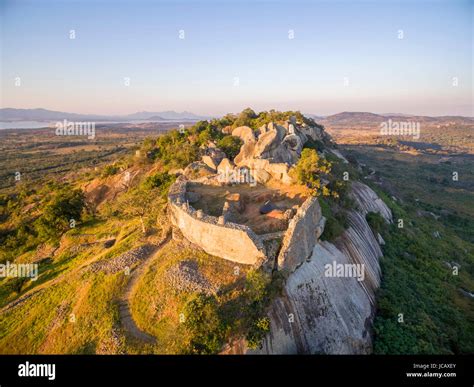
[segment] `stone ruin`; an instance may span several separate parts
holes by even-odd
[[[318,201],[313,197],[308,197],[298,209],[288,209],[288,228],[284,231],[257,235],[248,225],[235,223],[232,217],[232,203],[226,201],[221,215],[213,216],[193,207],[193,203],[199,200],[195,193],[189,190],[189,183],[197,183],[220,186],[228,184],[248,183],[252,187],[259,183],[264,185],[272,179],[287,185],[294,184],[288,172],[300,157],[303,146],[309,139],[316,141],[326,141],[328,137],[321,126],[311,126],[297,121],[294,116],[281,125],[272,122],[261,126],[257,131],[245,126],[226,131],[244,141],[239,153],[234,160],[229,160],[224,153],[213,144],[203,149],[202,161],[189,165],[170,189],[168,199],[172,224],[179,229],[185,238],[208,253],[235,262],[257,266],[264,265],[272,269],[293,270],[310,256],[314,245],[324,229],[324,221]]]

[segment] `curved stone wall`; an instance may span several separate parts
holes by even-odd
[[[216,217],[205,214],[201,210],[196,210],[186,202],[186,195],[187,181],[184,176],[180,176],[170,189],[168,197],[168,201],[170,206],[171,220],[174,226],[179,227],[185,238],[199,246],[209,254],[239,263],[253,265],[263,261],[265,258],[265,248],[261,238],[257,235],[247,226],[224,221],[223,217]]]

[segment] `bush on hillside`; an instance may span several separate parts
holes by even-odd
[[[242,147],[243,142],[239,137],[233,136],[226,136],[217,142],[217,146],[223,151],[230,160],[233,160],[237,155],[240,151],[241,145]]]

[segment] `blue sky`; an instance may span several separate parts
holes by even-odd
[[[2,65],[2,107],[33,108],[37,107],[79,113],[123,114],[144,110],[186,110],[202,114],[220,114],[239,111],[248,106],[256,109],[294,109],[317,114],[330,114],[342,111],[398,112],[437,115],[453,114],[472,115],[473,41],[473,1],[448,0],[444,1],[213,1],[22,1],[0,0]],[[69,39],[70,30],[75,30],[76,39]],[[15,86],[15,77],[21,77],[21,86]],[[184,30],[184,39],[180,39],[179,30]],[[453,78],[457,78],[459,86],[453,86]],[[129,87],[125,85],[125,77],[130,79]]]

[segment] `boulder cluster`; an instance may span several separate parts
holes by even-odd
[[[255,130],[247,126],[241,126],[233,129],[229,128],[226,133],[240,138],[243,142],[240,151],[234,160],[229,160],[224,153],[211,142],[203,152],[202,161],[198,164],[205,167],[210,174],[217,173],[220,182],[227,183],[265,183],[272,178],[279,180],[286,184],[291,184],[292,180],[288,174],[289,168],[297,162],[301,154],[304,145],[308,140],[317,141],[325,141],[327,136],[322,127],[317,125],[311,126],[304,122],[298,122],[294,116],[282,124],[271,122]],[[199,167],[195,164],[194,168]]]

